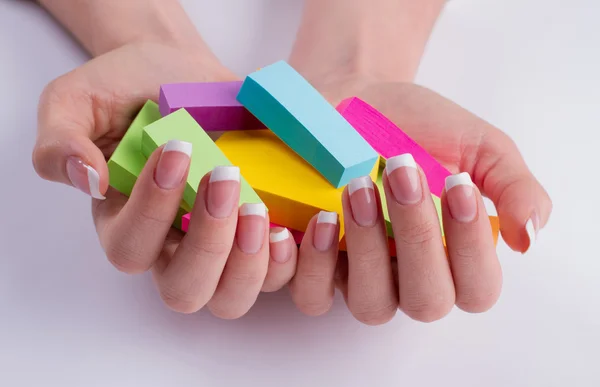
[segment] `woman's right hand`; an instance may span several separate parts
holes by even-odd
[[[36,172],[44,179],[71,185],[93,197],[93,215],[100,242],[110,262],[119,270],[128,273],[141,273],[151,269],[162,299],[171,309],[185,313],[194,312],[206,306],[219,318],[238,318],[251,308],[261,290],[270,291],[279,289],[289,282],[295,271],[297,249],[289,233],[276,229],[271,231],[274,235],[279,263],[269,257],[269,219],[263,205],[247,203],[238,209],[239,191],[239,169],[235,167],[218,167],[201,180],[188,233],[183,233],[171,227],[180,204],[188,170],[191,151],[201,155],[202,149],[191,149],[191,144],[173,141],[156,150],[149,158],[129,198],[108,186],[107,161],[137,112],[148,98],[157,101],[160,84],[179,82],[227,81],[236,79],[235,75],[219,63],[213,56],[201,55],[158,43],[140,43],[123,46],[100,56],[51,82],[42,93],[39,108],[38,138],[33,153],[33,162]]]

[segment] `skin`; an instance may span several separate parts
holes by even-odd
[[[423,173],[418,169],[422,199],[409,205],[396,202],[387,175],[383,184],[395,238],[397,259],[390,259],[379,200],[375,203],[376,221],[364,227],[355,220],[348,188],[342,195],[348,253],[339,255],[337,241],[324,251],[316,249],[313,242],[321,232],[316,217],[311,221],[299,250],[290,238],[269,244],[268,217],[242,217],[236,209],[224,218],[215,218],[207,207],[210,173],[201,181],[188,235],[171,228],[185,181],[165,190],[155,177],[164,156],[159,148],[149,159],[129,199],[109,187],[106,162],[140,106],[148,99],[157,100],[160,83],[237,79],[209,50],[176,0],[97,1],[41,0],[41,4],[69,29],[94,58],[87,63],[50,83],[40,97],[38,138],[33,153],[33,165],[43,179],[72,185],[65,166],[69,157],[76,156],[99,173],[99,188],[106,200],[92,200],[94,220],[101,244],[115,268],[128,273],[152,272],[164,303],[173,310],[189,314],[206,307],[217,317],[230,319],[243,316],[253,305],[260,291],[277,291],[288,284],[295,304],[307,315],[321,315],[330,309],[336,287],[341,291],[352,314],[364,324],[375,325],[389,321],[399,309],[415,320],[430,322],[444,317],[455,305],[468,312],[484,312],[494,305],[500,294],[502,277],[481,195],[491,198],[499,211],[503,240],[515,251],[526,252],[531,244],[524,227],[532,216],[537,231],[547,223],[552,207],[551,199],[526,166],[515,144],[500,130],[434,92],[412,83],[430,34],[444,1],[380,0],[372,3],[355,0],[307,0],[300,28],[289,61],[334,105],[350,95],[363,99],[392,120],[453,173],[468,172],[474,181],[475,218],[466,223],[454,219],[447,191],[441,195],[448,254],[443,249],[438,222]],[[263,238],[259,250],[248,254],[239,247],[250,232]],[[230,194],[239,195],[239,188],[233,183]]]

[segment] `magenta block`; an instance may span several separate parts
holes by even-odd
[[[190,219],[191,214],[190,213],[186,213],[188,214],[183,215],[182,220],[182,231],[187,232],[189,227]]]
[[[183,83],[162,84],[160,89],[159,104],[159,110],[163,117],[183,107],[205,131],[219,131],[265,129],[264,125],[242,105],[236,99],[243,81],[227,82]]]
[[[355,129],[383,158],[387,159],[401,154],[410,153],[425,173],[431,193],[441,198],[445,183],[445,178],[451,174],[447,169],[396,125],[376,109],[357,97],[344,99],[336,108],[338,111]]]

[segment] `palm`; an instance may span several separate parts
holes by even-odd
[[[211,58],[202,57],[163,45],[153,44],[139,44],[125,46],[94,59],[72,72],[65,75],[54,82],[51,95],[46,94],[49,103],[41,105],[49,107],[42,114],[59,114],[77,118],[73,125],[93,123],[94,132],[90,137],[101,150],[106,158],[110,157],[136,112],[147,99],[157,100],[161,84],[175,82],[202,81],[222,81],[235,79],[235,75],[219,65]]]
[[[495,154],[497,149],[511,140],[497,129],[449,100],[428,89],[409,83],[372,83],[364,81],[347,80],[343,82],[330,84],[320,89],[322,93],[332,104],[337,105],[342,99],[353,96],[361,98],[376,108],[402,129],[441,163],[452,172],[467,171],[477,179],[484,179],[476,173],[478,161],[485,161],[486,155]]]
[[[166,46],[154,44],[140,44],[129,46],[125,46],[96,58],[53,82],[43,95],[41,118],[48,122],[54,122],[58,116],[61,122],[70,122],[75,133],[81,127],[90,127],[94,129],[88,136],[100,150],[106,159],[110,157],[138,110],[148,99],[157,100],[161,84],[174,82],[209,81],[223,81],[235,79],[234,75],[211,58],[202,57]],[[119,215],[127,202],[127,198],[109,186],[105,201],[93,200],[93,216],[99,233],[102,234],[113,228],[110,226],[118,222]],[[172,228],[165,243],[165,250],[172,252],[181,239],[182,233]],[[168,257],[173,254],[161,254],[161,257]],[[100,235],[102,241],[106,236]]]

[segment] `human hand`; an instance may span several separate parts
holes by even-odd
[[[413,319],[427,322],[442,319],[455,305],[468,312],[484,312],[493,306],[500,295],[502,276],[482,195],[489,197],[494,203],[498,212],[503,240],[514,250],[525,253],[533,243],[536,233],[547,223],[553,205],[546,192],[528,169],[514,142],[504,133],[478,117],[430,90],[411,83],[383,82],[361,76],[333,77],[310,80],[334,106],[346,97],[359,97],[383,113],[453,173],[466,172],[449,178],[442,196],[443,222],[448,255],[443,246],[438,219],[423,172],[415,164],[411,156],[401,156],[388,160],[384,182],[386,200],[395,238],[397,263],[390,259],[384,222],[377,189],[368,177],[350,183],[343,193],[347,256],[337,259],[338,244],[331,234],[324,252],[316,248],[317,240],[333,233],[335,226],[312,219],[299,253],[297,272],[291,284],[292,296],[299,308],[309,315],[320,314],[328,310],[332,302],[334,282],[343,293],[350,310],[357,319],[368,324],[380,324],[392,319],[398,307]]]
[[[110,156],[139,109],[147,99],[157,100],[160,84],[175,82],[235,80],[235,76],[211,55],[187,49],[183,50],[162,44],[146,42],[126,45],[99,56],[49,84],[41,96],[39,108],[39,132],[33,155],[35,171],[44,179],[71,185],[93,196],[93,215],[100,242],[110,262],[121,271],[128,273],[141,273],[151,269],[163,300],[172,309],[186,313],[193,312],[207,305],[214,315],[225,318],[235,318],[244,314],[253,304],[265,281],[269,261],[268,216],[260,206],[243,205],[238,212],[239,172],[236,168],[220,168],[206,175],[200,185],[188,234],[184,234],[171,227],[179,207],[188,169],[190,150],[201,156],[202,149],[191,150],[189,144],[172,142],[154,152],[148,160],[129,199],[109,187],[106,159]],[[272,290],[287,284],[294,272],[295,258],[280,266],[270,272],[267,283]]]

